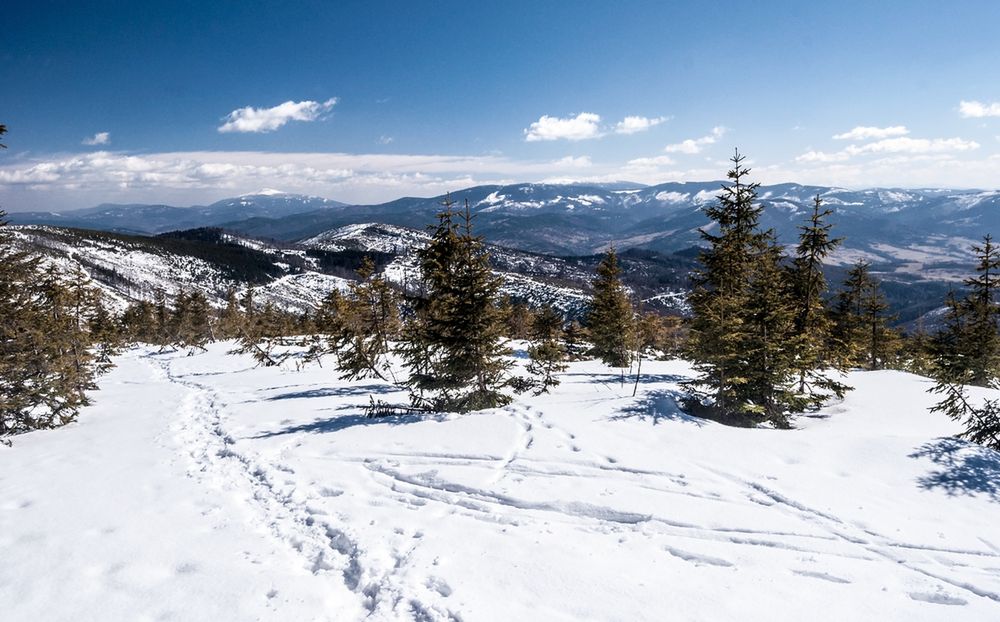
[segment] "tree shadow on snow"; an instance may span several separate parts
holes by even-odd
[[[942,489],[950,496],[974,496],[985,495],[995,502],[1000,502],[1000,453],[956,438],[946,437],[924,444],[915,452],[908,456],[912,458],[928,458],[941,468],[918,478],[917,482],[920,487],[926,489]]]
[[[331,397],[346,397],[390,393],[399,390],[391,385],[375,384],[366,385],[330,388],[322,388],[285,393],[266,398],[266,401],[278,401],[292,399],[301,399]]]
[[[416,423],[423,421],[441,421],[445,419],[446,415],[418,414],[412,414],[396,415],[370,418],[364,415],[354,414],[331,417],[294,425],[282,429],[266,432],[250,437],[254,439],[265,439],[284,435],[302,433],[310,434],[333,433],[352,427],[383,426],[395,426]]]
[[[622,384],[620,373],[613,373],[601,374],[573,372],[569,373],[560,374],[560,377],[586,377],[590,378],[590,383],[595,384],[618,385]],[[670,374],[642,374],[639,378],[639,385],[670,383],[679,383],[688,379],[682,376]],[[626,374],[624,378],[624,386],[630,386],[634,385],[636,380],[634,374]]]
[[[642,421],[651,420],[655,426],[663,421],[676,421],[693,424],[699,427],[705,426],[705,420],[685,413],[679,406],[680,392],[671,390],[657,390],[646,393],[639,400],[609,418],[613,421],[631,419],[636,419]]]

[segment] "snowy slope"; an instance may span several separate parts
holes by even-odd
[[[328,365],[299,372],[253,367],[248,359],[223,355],[230,345],[217,343],[205,354],[131,352],[101,384],[96,403],[68,428],[17,437],[13,448],[0,448],[0,590],[5,620],[181,619],[186,620],[907,620],[997,620],[1000,612],[1000,456],[947,438],[956,425],[927,411],[926,380],[894,371],[851,374],[856,392],[790,431],[736,429],[686,417],[673,400],[690,367],[680,361],[646,363],[637,398],[595,362],[574,363],[552,395],[520,399],[507,408],[460,416],[364,419],[360,411],[371,395],[394,402],[403,396],[382,382],[338,382]]]
[[[331,289],[346,289],[348,281],[340,277],[308,270],[309,260],[303,249],[275,247],[260,241],[224,235],[226,242],[247,248],[265,259],[261,263],[266,271],[259,283],[251,283],[238,272],[226,269],[225,263],[230,257],[222,254],[217,261],[209,261],[203,256],[191,255],[160,245],[158,239],[134,236],[119,236],[42,226],[21,226],[14,229],[18,238],[59,266],[64,274],[72,274],[78,266],[91,276],[94,282],[107,296],[110,305],[119,312],[135,300],[152,300],[157,290],[163,290],[169,298],[181,290],[202,291],[213,306],[224,306],[227,291],[231,288],[242,294],[250,284],[258,287],[257,300],[261,303],[270,302],[280,308],[302,312],[315,308]]]
[[[534,307],[550,305],[571,317],[582,317],[589,302],[589,286],[594,274],[596,260],[587,265],[581,265],[563,258],[527,252],[496,245],[486,245],[494,271],[502,280],[501,293],[516,301],[524,302]],[[409,290],[416,286],[420,273],[417,252],[429,242],[430,236],[425,232],[405,227],[375,223],[362,223],[329,230],[299,243],[304,247],[336,252],[343,251],[361,251],[396,255],[383,271],[387,279]],[[633,275],[626,271],[625,278],[632,285],[633,293],[639,302],[644,303],[646,309],[654,309],[681,314],[687,310],[686,297],[681,287],[658,287],[653,283],[645,283],[647,274]]]

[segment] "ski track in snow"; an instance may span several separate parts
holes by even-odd
[[[261,376],[272,386],[225,383],[228,377],[261,370],[221,371],[181,352],[141,354],[161,382],[184,387],[177,415],[157,443],[170,448],[188,476],[200,486],[236,499],[247,515],[223,515],[223,503],[204,509],[216,521],[240,521],[283,549],[343,602],[354,602],[368,620],[436,621],[510,618],[498,601],[468,600],[468,566],[450,563],[449,537],[463,531],[503,543],[508,534],[517,542],[534,542],[511,556],[521,562],[532,559],[546,534],[565,534],[566,541],[620,543],[619,558],[639,552],[680,572],[723,583],[726,589],[749,584],[762,569],[828,599],[854,593],[885,576],[896,601],[879,601],[881,605],[906,603],[928,619],[957,619],[956,611],[1000,612],[1000,552],[996,532],[974,534],[960,541],[935,541],[919,530],[888,535],[889,522],[869,526],[847,511],[851,503],[835,505],[788,480],[743,467],[738,460],[703,459],[697,454],[650,460],[629,453],[646,442],[652,456],[671,451],[654,427],[601,426],[594,421],[638,402],[595,375],[563,396],[517,401],[502,409],[448,419],[438,428],[410,433],[409,425],[435,425],[434,421],[365,422],[356,407],[377,385],[321,384],[318,390],[298,376]],[[696,424],[678,422],[668,429],[689,443],[713,436],[688,436]],[[775,434],[714,426],[704,434]],[[309,400],[289,407],[259,405],[276,400]],[[283,409],[295,417],[268,433]],[[519,605],[540,619],[555,619],[525,602]],[[563,617],[611,618],[582,611],[566,612]],[[634,610],[616,610],[619,619],[638,619]],[[838,404],[836,417],[853,416],[849,408]],[[321,480],[308,478],[309,468],[318,468]],[[789,465],[799,458],[791,453],[780,457]],[[475,545],[456,537],[454,547]],[[338,611],[323,611],[324,616],[339,620]],[[793,444],[795,432],[778,432]],[[338,434],[312,435],[332,428]]]
[[[154,356],[150,359],[161,369],[168,381],[194,390],[185,400],[176,429],[178,442],[188,451],[191,462],[190,475],[222,490],[238,489],[255,510],[259,524],[267,526],[273,536],[284,542],[302,557],[305,567],[314,574],[339,573],[345,586],[360,596],[363,605],[372,619],[395,618],[406,608],[415,620],[461,620],[459,616],[440,603],[428,602],[426,598],[407,594],[394,575],[405,563],[421,534],[408,538],[410,545],[397,544],[394,548],[392,564],[384,568],[367,562],[364,550],[350,533],[335,524],[316,503],[324,496],[324,489],[315,494],[297,489],[292,481],[281,482],[281,473],[288,468],[280,464],[270,464],[260,458],[236,450],[236,440],[223,429],[223,419],[229,407],[211,386],[191,379],[194,375],[179,376],[171,371],[170,359],[158,359]],[[450,594],[447,584],[433,577],[428,577],[428,591],[445,598]]]
[[[716,479],[719,489],[737,489],[733,495],[714,495],[688,491],[684,475],[632,468],[581,447],[575,434],[548,421],[539,409],[517,403],[504,409],[519,430],[504,457],[405,452],[384,454],[359,461],[387,498],[405,506],[420,508],[430,503],[487,523],[518,525],[527,521],[564,521],[568,527],[579,527],[580,520],[691,542],[704,541],[740,547],[763,547],[815,556],[829,556],[867,563],[888,563],[939,583],[937,593],[913,592],[909,597],[923,602],[953,605],[966,605],[966,600],[943,592],[944,587],[1000,603],[998,593],[948,575],[950,569],[973,566],[970,560],[982,560],[1000,566],[1000,554],[991,544],[988,550],[965,550],[933,547],[897,541],[813,508],[761,484],[714,468],[699,467]],[[461,619],[443,603],[452,592],[441,579],[431,576],[426,579],[427,590],[441,597],[437,603],[409,594],[398,578],[419,538],[408,538],[409,544],[396,544],[392,566],[380,566],[366,561],[363,545],[353,536],[310,508],[317,496],[287,488],[278,481],[282,467],[234,450],[235,441],[222,427],[227,406],[210,386],[170,372],[170,361],[159,361],[168,379],[196,391],[186,402],[178,439],[190,450],[194,477],[208,477],[219,487],[241,485],[272,534],[299,552],[312,573],[339,572],[346,587],[360,595],[369,613],[398,615],[405,610],[414,620]],[[731,528],[708,528],[652,514],[631,512],[579,501],[532,501],[492,489],[509,477],[556,477],[585,478],[595,474],[627,481],[645,480],[644,487],[661,494],[689,496],[724,505],[749,501],[771,507],[817,530],[822,534]],[[492,462],[495,473],[487,487],[480,488],[439,478],[435,469],[412,475],[392,465],[422,465],[477,466]],[[737,566],[735,561],[665,545],[664,552],[693,564],[729,568]],[[537,461],[528,455],[540,434],[566,455],[564,460]],[[849,584],[852,580],[803,568],[792,573],[836,584]]]

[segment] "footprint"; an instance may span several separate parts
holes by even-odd
[[[934,604],[958,606],[967,605],[967,601],[947,594],[940,590],[934,593],[925,593],[917,592],[909,593],[908,596],[914,600]]]
[[[432,576],[427,579],[425,584],[427,588],[434,590],[443,597],[449,597],[453,592],[452,588],[442,579]]]
[[[835,583],[844,584],[850,584],[851,581],[822,572],[803,570],[793,570],[793,573],[802,576],[815,578]]]
[[[733,567],[732,563],[726,560],[705,555],[687,552],[668,546],[664,546],[663,549],[671,555],[699,566],[702,565],[708,565],[720,567]]]

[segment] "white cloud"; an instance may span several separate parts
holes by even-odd
[[[695,154],[700,153],[705,146],[713,144],[725,134],[726,128],[721,126],[717,126],[712,129],[710,134],[696,139],[687,139],[679,143],[671,144],[665,147],[664,151],[668,153],[672,153]]]
[[[225,117],[226,122],[217,128],[220,133],[238,132],[243,133],[257,133],[274,131],[291,121],[315,121],[325,112],[329,111],[337,102],[338,98],[330,98],[324,102],[308,101],[297,102],[287,101],[271,108],[256,108],[248,106],[234,110]]]
[[[850,158],[850,154],[845,151],[830,153],[812,150],[798,156],[795,161],[810,163],[824,163],[845,161]]]
[[[172,152],[145,154],[96,151],[65,155],[29,156],[0,164],[0,203],[11,212],[44,206],[48,209],[82,208],[103,202],[134,203],[203,204],[268,187],[278,187],[288,192],[322,196],[359,204],[379,203],[405,196],[433,196],[476,185],[559,180],[605,182],[625,179],[648,184],[670,181],[703,181],[722,178],[728,165],[723,161],[700,161],[695,166],[681,166],[668,154],[619,162],[593,161],[585,155],[546,160],[521,160],[500,154],[471,156],[455,155],[317,153],[233,151]],[[753,179],[766,183],[791,182],[852,187],[891,186],[996,188],[1000,155],[978,154],[972,142],[960,139],[919,140],[907,138],[856,146],[831,154],[801,155],[797,162],[755,162]]]
[[[896,137],[882,140],[860,146],[851,145],[846,150],[853,155],[872,153],[908,153],[915,154],[971,151],[980,148],[977,142],[958,138],[936,139],[917,139],[906,137]]]
[[[662,117],[651,118],[640,116],[626,116],[623,120],[617,123],[614,128],[615,133],[620,134],[633,134],[646,131],[653,127],[667,121],[666,117]]]
[[[567,156],[553,162],[553,164],[560,167],[583,168],[591,167],[593,164],[590,156],[581,156],[575,157],[571,156]]]
[[[820,163],[843,162],[857,156],[869,154],[940,154],[973,151],[980,147],[978,142],[958,138],[936,139],[919,139],[907,137],[898,137],[885,139],[862,145],[851,145],[840,151],[831,153],[816,151],[810,151],[797,157],[796,161],[806,163]]]
[[[633,169],[652,169],[664,166],[671,166],[675,164],[675,160],[669,156],[663,155],[664,156],[637,158],[630,160],[626,163],[626,168]]]
[[[93,137],[85,138],[82,142],[82,144],[90,146],[102,145],[106,145],[110,143],[110,132],[98,132]]]
[[[558,140],[562,139],[576,141],[601,137],[600,126],[601,117],[595,113],[582,112],[573,117],[561,118],[544,115],[524,130],[525,140],[529,142]]]
[[[909,130],[904,126],[892,126],[883,128],[868,126],[857,126],[850,131],[832,136],[835,140],[857,140],[862,141],[872,139],[880,139],[909,134]]]
[[[376,141],[376,143],[382,145],[386,145],[391,144],[394,140],[393,136],[381,135]]]
[[[984,103],[977,101],[964,101],[960,101],[959,110],[962,117],[969,118],[1000,117],[1000,102]]]

